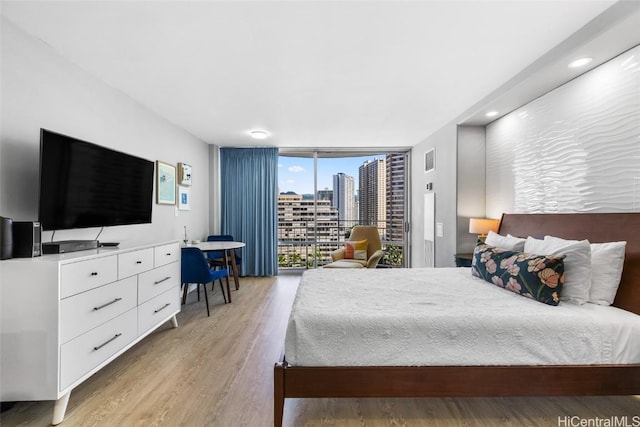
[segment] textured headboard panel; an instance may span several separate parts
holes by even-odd
[[[569,213],[565,214],[504,214],[499,229],[499,233],[504,235],[509,234],[521,237],[531,236],[542,239],[545,235],[551,235],[567,239],[587,239],[593,243],[617,241],[627,241],[624,268],[621,283],[613,305],[640,315],[640,213]]]

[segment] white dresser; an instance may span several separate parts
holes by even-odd
[[[71,390],[161,325],[170,319],[177,328],[176,314],[180,311],[180,247],[178,241],[116,248],[106,248],[26,259],[13,259],[0,262],[0,325],[1,331],[0,354],[0,401],[56,400],[52,424],[59,424],[63,419]]]

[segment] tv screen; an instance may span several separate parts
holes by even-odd
[[[152,212],[154,162],[47,130],[41,128],[40,143],[40,179],[39,220],[44,230],[55,230],[135,224],[150,223]]]

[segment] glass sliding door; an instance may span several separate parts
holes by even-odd
[[[315,202],[313,194],[315,186],[315,159],[313,153],[300,153],[295,156],[279,156],[278,166],[278,270],[313,268],[316,264],[313,256],[315,249]]]
[[[343,246],[354,225],[374,225],[379,229],[385,254],[379,264],[380,267],[404,267],[408,258],[408,227],[407,220],[408,202],[407,195],[408,153],[386,152],[281,152],[279,160],[279,194],[278,206],[279,270],[315,268],[331,262],[331,252]]]

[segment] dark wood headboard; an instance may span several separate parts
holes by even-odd
[[[620,241],[627,241],[623,273],[621,282],[613,305],[617,307],[640,315],[640,213],[568,213],[564,214],[503,214],[499,230],[502,235],[510,234],[514,236],[543,238],[546,234],[562,238],[578,240],[587,239],[593,243]]]

